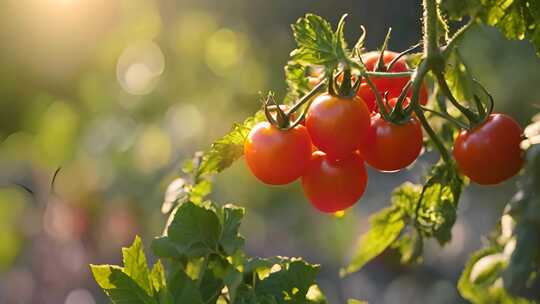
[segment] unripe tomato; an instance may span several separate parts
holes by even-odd
[[[320,150],[334,158],[341,158],[346,157],[353,153],[358,149],[362,142],[362,138],[368,132],[370,116],[368,109],[364,102],[360,98],[356,97],[351,99],[338,97],[328,94],[324,94],[315,98],[308,111],[305,120],[307,129],[314,145]]]
[[[260,122],[252,128],[244,144],[244,153],[247,164],[254,176],[264,183],[272,185],[282,185],[292,182],[303,175],[310,161],[312,148],[309,135],[305,127],[301,125],[286,131],[281,130],[274,126],[268,122]]]
[[[346,209],[352,206],[360,199],[364,192],[367,184],[367,172],[362,158],[355,152],[348,157],[343,159],[337,160],[330,158],[322,152],[318,151],[313,153],[311,161],[305,174],[302,178],[302,186],[305,194],[314,207],[323,212],[332,213]]]
[[[454,143],[453,150],[453,155],[461,172],[475,182],[482,185],[491,185],[500,183],[518,173],[522,167],[523,163],[523,153],[520,147],[522,129],[514,119],[506,114],[490,114],[485,122],[471,130],[464,130],[457,137]]]
[[[407,123],[398,125],[384,120],[379,113],[372,115],[370,129],[364,143],[359,150],[361,155],[369,165],[378,170],[383,171],[396,171],[405,168],[417,159],[422,149],[422,132],[421,125],[417,118],[413,117]]]

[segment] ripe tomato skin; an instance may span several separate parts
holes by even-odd
[[[305,120],[306,126],[313,143],[318,149],[335,158],[342,158],[348,156],[358,149],[362,142],[362,138],[369,128],[369,112],[367,107],[363,101],[357,97],[350,99],[336,97],[329,94],[323,94],[315,98],[308,111]]]
[[[396,171],[405,168],[416,160],[422,149],[422,132],[421,125],[417,118],[413,117],[409,122],[399,125],[384,120],[379,113],[372,115],[370,129],[364,143],[359,150],[360,154],[370,166],[378,170],[387,172]]]
[[[520,147],[522,129],[514,119],[506,114],[490,114],[486,121],[481,125],[471,130],[464,130],[457,137],[454,143],[453,150],[453,155],[461,172],[479,185],[492,185],[500,183],[513,176],[519,172],[523,165],[523,153]]]
[[[301,125],[287,131],[283,131],[272,125],[268,122],[260,122],[252,128],[244,144],[244,153],[247,164],[254,176],[264,183],[272,185],[283,185],[292,182],[303,175],[310,161],[312,148],[309,135],[305,127]]]
[[[302,178],[302,187],[305,194],[313,206],[319,210],[326,213],[331,213],[347,209],[356,203],[362,196],[366,188],[368,177],[364,162],[358,153],[353,153],[349,157],[339,160],[332,159],[322,152],[318,151],[313,153],[311,161],[305,174]]]

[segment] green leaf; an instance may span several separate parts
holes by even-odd
[[[166,282],[165,271],[163,265],[159,259],[154,265],[150,274],[149,278],[154,291],[158,293],[163,289],[166,287]]]
[[[221,237],[219,242],[222,246],[227,254],[230,255],[234,254],[235,251],[241,248],[244,244],[244,238],[240,236],[238,232],[241,221],[245,214],[245,209],[231,205],[227,205],[222,208],[222,222],[223,228]]]
[[[199,304],[203,303],[201,294],[194,281],[187,276],[186,273],[179,269],[170,279],[168,283],[169,289],[175,303],[188,303]]]
[[[247,118],[242,124],[235,124],[232,131],[226,135],[214,142],[210,150],[204,153],[202,161],[200,166],[199,173],[201,175],[218,173],[232,165],[233,162],[240,158],[243,154],[243,148],[244,142],[251,128],[257,123],[265,120],[264,113],[261,110],[252,117]]]
[[[318,65],[333,66],[337,65],[336,43],[337,39],[332,30],[330,23],[319,16],[312,14],[306,14],[305,17],[299,18],[296,23],[292,25],[293,33],[298,46],[291,54],[292,59],[296,62],[305,66],[310,65]]]
[[[149,277],[149,271],[147,262],[146,257],[144,253],[141,240],[139,236],[136,236],[134,241],[131,247],[125,248],[122,249],[124,267],[123,271],[132,279],[142,288],[149,294],[153,294],[152,292],[152,288]]]
[[[537,53],[540,57],[540,3],[536,0],[470,0],[466,1],[458,0],[443,0],[442,6],[450,17],[456,19],[460,19],[466,16],[475,17],[477,21],[497,28],[509,39],[517,39],[522,40],[526,38],[534,44],[537,50]]]
[[[290,92],[296,97],[302,96],[310,90],[308,78],[306,74],[306,68],[303,66],[293,61],[289,61],[285,67],[284,67],[286,79],[288,86]]]
[[[386,208],[371,216],[370,220],[371,226],[367,233],[361,236],[358,245],[351,262],[346,269],[341,269],[341,275],[343,276],[357,271],[360,269],[367,263],[380,254],[396,240],[405,226],[405,211],[396,205],[391,207]]]
[[[217,250],[217,246],[221,231],[221,225],[215,211],[194,204],[190,202],[186,202],[179,207],[171,224],[168,228],[168,240],[174,242],[175,247],[178,252],[189,257],[201,257]],[[163,244],[162,240],[159,244]]]
[[[281,265],[281,270],[272,273],[266,278],[256,285],[256,289],[255,290],[257,295],[273,295],[279,303],[286,298],[298,300],[305,300],[307,292],[312,285],[315,284],[315,279],[319,269],[319,265],[311,265],[300,259],[291,259],[289,263]]]
[[[175,243],[166,236],[162,236],[164,237],[158,237],[153,240],[151,246],[151,248],[153,252],[157,257],[164,258],[173,258],[178,257],[182,254],[180,252],[176,247]]]
[[[445,78],[452,94],[457,100],[462,101],[468,101],[472,100],[473,96],[474,81],[472,75],[463,61],[457,50],[456,50],[451,53],[448,59],[447,63],[448,65],[445,70]]]
[[[500,271],[496,270],[500,267],[499,261],[484,260],[487,262],[482,262],[482,259],[498,254],[497,248],[487,248],[476,252],[471,257],[467,263],[458,283],[458,289],[461,295],[466,299],[474,303],[487,304],[491,303],[510,304],[527,304],[532,303],[525,299],[509,295],[503,287],[503,284],[498,284]],[[475,272],[474,277],[472,272]]]
[[[99,285],[109,297],[113,303],[153,304],[157,304],[157,301],[155,300],[131,278],[127,274],[123,272],[121,268],[117,266],[105,265],[90,265],[93,274],[95,279]]]
[[[421,256],[423,249],[423,240],[416,229],[410,229],[413,231],[406,233],[400,237],[397,241],[393,243],[391,247],[398,250],[401,256],[400,260],[401,264],[410,264],[419,262],[421,260]]]
[[[441,162],[433,167],[427,181],[424,186],[419,201],[419,207],[416,221],[421,233],[425,236],[430,237],[435,237],[441,245],[449,241],[451,237],[451,231],[456,219],[456,212],[458,203],[464,184],[454,164],[450,163]]]

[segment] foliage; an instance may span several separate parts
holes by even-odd
[[[443,0],[442,6],[450,17],[454,19],[461,19],[465,17],[471,18],[478,22],[497,27],[508,39],[517,39],[521,40],[526,38],[534,44],[537,50],[537,53],[540,57],[540,2],[533,0],[512,0],[508,1],[490,0],[470,0],[466,1],[456,0]]]

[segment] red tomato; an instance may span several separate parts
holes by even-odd
[[[385,92],[388,92],[388,98],[399,97],[404,86],[406,85],[410,78],[409,77],[391,78],[377,78],[373,77],[371,78],[383,98]],[[363,54],[362,57],[368,71],[375,71],[380,52],[374,51]],[[375,112],[378,108],[376,106],[375,95],[366,84],[365,90],[369,90],[369,93],[359,91],[358,95],[363,98],[367,105],[371,103],[375,104]],[[404,58],[400,58],[388,72],[404,72],[408,71],[408,67]],[[419,102],[422,105],[426,105],[428,101],[428,92],[425,83],[420,87]],[[386,66],[399,54],[391,51],[385,51],[384,60]],[[409,90],[407,97],[411,97],[413,91]]]
[[[254,126],[250,132],[244,144],[244,153],[247,164],[254,176],[266,184],[277,185],[283,185],[291,182],[303,175],[309,163],[311,156],[311,143],[309,135],[305,127],[301,125],[286,131],[281,130],[267,122],[261,122]]]
[[[324,94],[315,98],[308,111],[305,119],[307,129],[315,146],[320,150],[335,158],[341,158],[346,157],[353,153],[358,149],[362,142],[362,137],[368,132],[370,116],[368,109],[364,102],[358,96],[351,99],[336,97],[329,94]]]
[[[364,162],[358,153],[353,153],[349,157],[339,160],[334,160],[322,152],[318,151],[313,153],[310,164],[305,174],[302,178],[302,186],[305,194],[311,203],[319,210],[323,212],[331,213],[343,210],[352,206],[360,199],[364,192],[367,184],[367,174]]]
[[[370,113],[375,111],[377,110],[377,106],[376,99],[375,95],[367,83],[363,82],[362,82],[359,87],[357,94],[357,96],[361,98],[365,103]]]
[[[381,94],[382,95],[387,91],[394,95],[397,91],[398,96],[400,91],[407,83],[410,77],[391,78],[378,78],[372,77],[371,79]],[[377,62],[381,53],[377,51],[373,51],[364,54],[361,56],[364,63],[368,71],[375,71],[377,67]],[[408,72],[408,67],[406,61],[404,57],[401,57],[392,67],[392,69],[386,72]],[[384,51],[384,61],[385,67],[399,54],[391,51]]]
[[[422,149],[422,131],[420,122],[413,116],[409,122],[399,125],[384,120],[379,113],[372,115],[371,122],[371,126],[368,135],[365,139],[365,143],[361,147],[359,151],[369,165],[378,170],[383,171],[396,171],[405,168],[416,160]]]
[[[519,172],[523,164],[523,153],[520,146],[522,130],[518,123],[512,118],[504,114],[491,114],[483,124],[471,130],[464,130],[457,137],[454,143],[453,150],[453,155],[461,172],[475,182],[482,185],[490,185],[497,184],[513,176]]]

